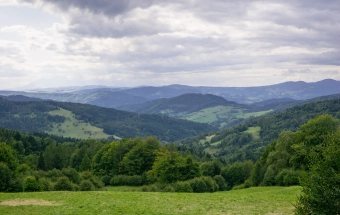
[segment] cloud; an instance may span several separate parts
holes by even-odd
[[[327,71],[339,71],[339,63],[340,7],[337,1],[330,0],[326,3],[321,1],[295,1],[291,0],[281,1],[232,1],[212,0],[208,2],[201,0],[186,1],[152,0],[141,1],[133,0],[100,0],[96,1],[82,0],[19,0],[25,5],[48,11],[60,17],[62,21],[51,24],[50,29],[38,29],[26,26],[14,25],[2,27],[1,32],[19,35],[23,38],[19,46],[4,48],[9,52],[16,53],[21,62],[20,67],[25,61],[30,69],[48,76],[46,83],[54,79],[51,74],[68,75],[69,83],[75,83],[80,79],[87,83],[93,82],[120,83],[125,86],[129,84],[144,85],[175,83],[179,81],[183,84],[199,85],[210,84],[254,85],[269,84],[298,79],[315,80],[323,77],[316,72],[324,72],[324,76],[340,79],[338,72],[326,72]],[[309,76],[308,71],[314,76]]]

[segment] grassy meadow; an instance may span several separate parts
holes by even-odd
[[[74,114],[70,111],[61,108],[58,110],[50,111],[49,114],[52,115],[56,115],[63,116],[67,119],[62,123],[53,123],[53,127],[52,127],[45,131],[46,133],[67,137],[78,138],[83,139],[92,138],[96,138],[100,139],[103,138],[107,138],[110,136],[105,133],[104,133],[102,128],[99,128],[91,125],[75,118]]]
[[[294,214],[294,204],[300,191],[300,187],[260,187],[222,192],[197,194],[191,193],[138,192],[130,192],[128,187],[116,188],[111,187],[104,191],[82,192],[46,192],[24,193],[0,193],[0,214],[12,215],[26,214],[24,215],[43,214],[53,214],[57,215],[72,214],[143,214],[191,214],[195,215],[204,214],[218,215],[225,214],[269,214],[273,215],[286,214]],[[131,188],[134,190],[139,188]]]

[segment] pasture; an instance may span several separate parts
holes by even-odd
[[[78,192],[46,192],[24,193],[0,193],[0,214],[12,215],[26,214],[24,215],[53,214],[57,215],[76,214],[147,214],[190,214],[194,215],[205,214],[217,215],[226,214],[230,215],[235,214],[269,214],[273,215],[286,214],[294,214],[294,204],[300,191],[300,187],[259,187],[246,189],[212,193],[204,193],[200,194],[192,193],[137,192],[138,188],[132,188],[136,192],[128,191],[123,191],[129,188],[111,188],[106,191]]]

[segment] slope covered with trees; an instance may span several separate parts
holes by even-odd
[[[181,145],[194,148],[198,150],[208,152],[216,157],[220,158],[222,157],[230,162],[250,160],[256,161],[265,149],[274,139],[278,138],[280,133],[285,130],[290,131],[296,131],[299,127],[310,119],[322,114],[329,114],[336,118],[340,118],[340,100],[328,100],[314,103],[310,103],[292,108],[282,111],[251,119],[236,126],[207,134],[189,138],[180,142]]]
[[[153,115],[133,113],[83,104],[55,102],[51,101],[37,102],[13,102],[0,98],[0,126],[7,128],[30,132],[48,132],[54,129],[60,130],[58,134],[63,135],[65,132],[62,128],[63,123],[70,122],[72,116],[76,121],[72,123],[68,123],[66,129],[71,129],[78,126],[81,123],[90,125],[100,130],[108,136],[129,137],[144,136],[157,136],[163,141],[172,141],[195,135],[212,130],[213,128],[206,124],[196,123],[184,120],[176,119],[161,115]],[[87,134],[91,137],[92,132],[85,127],[83,132]],[[62,114],[57,110],[64,110],[72,115],[67,116]]]

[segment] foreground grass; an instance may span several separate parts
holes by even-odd
[[[227,214],[293,214],[294,208],[292,204],[295,200],[300,191],[300,187],[261,187],[223,192],[197,194],[189,193],[155,193],[108,191],[84,192],[52,192],[30,193],[0,193],[0,209],[0,214],[64,214],[165,214],[192,214],[196,215],[203,214],[210,214],[214,215]],[[21,201],[33,200],[40,201],[49,201],[53,205],[6,206],[1,204],[6,200]]]

